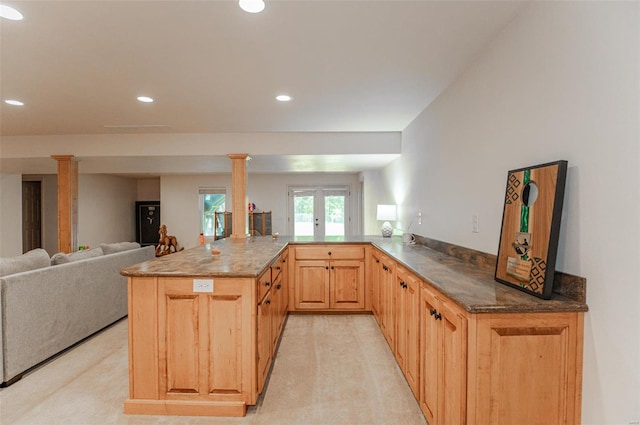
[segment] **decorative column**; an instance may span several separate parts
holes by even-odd
[[[246,239],[246,224],[247,216],[246,193],[246,160],[249,154],[229,154],[227,155],[232,161],[232,233],[230,237],[233,239]]]
[[[58,208],[57,212],[58,222],[58,251],[61,252],[69,253],[77,250],[77,210],[78,188],[78,167],[74,155],[52,155],[51,157],[56,160],[58,164],[57,183],[57,188]]]

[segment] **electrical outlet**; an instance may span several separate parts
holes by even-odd
[[[472,232],[475,233],[479,233],[479,219],[478,214],[474,214],[472,217]]]
[[[214,292],[214,283],[213,279],[193,279],[193,292],[207,292],[211,293]]]

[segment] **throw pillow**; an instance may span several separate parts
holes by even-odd
[[[51,264],[56,265],[68,263],[85,259],[90,258],[101,256],[103,255],[102,249],[98,247],[93,249],[77,251],[69,254],[63,253],[58,253],[54,255],[51,259]]]
[[[120,242],[118,243],[102,244],[100,245],[105,255],[114,253],[124,251],[140,248],[142,246],[136,242]]]
[[[46,250],[38,248],[19,256],[7,258],[0,258],[0,276],[5,276],[26,271],[33,270],[49,266],[50,262],[49,256]]]

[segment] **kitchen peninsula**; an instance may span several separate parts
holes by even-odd
[[[421,245],[403,245],[399,238],[347,237],[342,240],[297,240],[290,238],[253,237],[245,240],[225,239],[214,244],[222,253],[212,256],[209,247],[198,247],[122,269],[122,274],[129,277],[129,398],[125,403],[126,414],[243,416],[262,391],[288,312],[373,312],[429,424],[462,423],[580,423],[582,362],[583,315],[587,308],[582,296],[554,294],[553,299],[545,301],[493,281],[491,269]]]

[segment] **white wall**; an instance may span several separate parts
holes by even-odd
[[[168,233],[177,237],[178,242],[181,247],[190,248],[198,245],[201,222],[199,206],[199,188],[226,188],[226,200],[227,210],[231,210],[231,174],[212,174],[210,175],[170,175],[161,177],[161,193],[160,197],[161,205],[161,222],[167,226]]]
[[[160,200],[160,178],[142,178],[137,180],[137,201],[156,201]]]
[[[161,210],[162,222],[167,225],[169,233],[176,236],[180,245],[186,248],[195,246],[199,244],[200,222],[198,192],[198,188],[225,188],[227,195],[227,210],[231,211],[232,200],[231,183],[231,174],[213,174],[209,175],[185,175],[177,176],[169,175],[161,177]],[[272,211],[272,231],[284,235],[288,234],[286,219],[287,215],[287,186],[292,185],[336,185],[340,184],[351,185],[352,189],[352,217],[359,217],[359,182],[357,174],[256,174],[249,171],[247,175],[247,198],[261,211]],[[356,233],[360,232],[359,222],[353,224]]]
[[[484,54],[403,132],[401,157],[382,171],[388,196],[396,196],[405,211],[401,221],[407,222],[418,209],[424,213],[422,226],[413,225],[414,232],[493,254],[497,252],[507,170],[563,159],[569,160],[569,167],[557,266],[559,270],[586,277],[589,311],[585,317],[583,401],[582,415],[584,424],[626,424],[640,420],[640,246],[640,201],[639,60],[639,2],[534,2],[497,37]],[[473,213],[480,217],[480,233],[471,233]]]
[[[0,256],[5,257],[9,257],[22,254],[22,176],[18,174],[0,174]]]
[[[389,194],[389,191],[382,190],[381,184],[383,184],[380,170],[374,171],[366,171],[361,173],[361,177],[363,188],[363,200],[364,206],[363,210],[364,230],[364,235],[377,235],[381,234],[382,222],[377,221],[377,204],[395,204],[396,200]],[[396,223],[391,224],[395,225]]]
[[[78,178],[78,245],[96,247],[103,243],[127,241],[135,241],[135,204],[137,193],[137,183],[135,179],[109,175],[89,174],[81,174]]]

